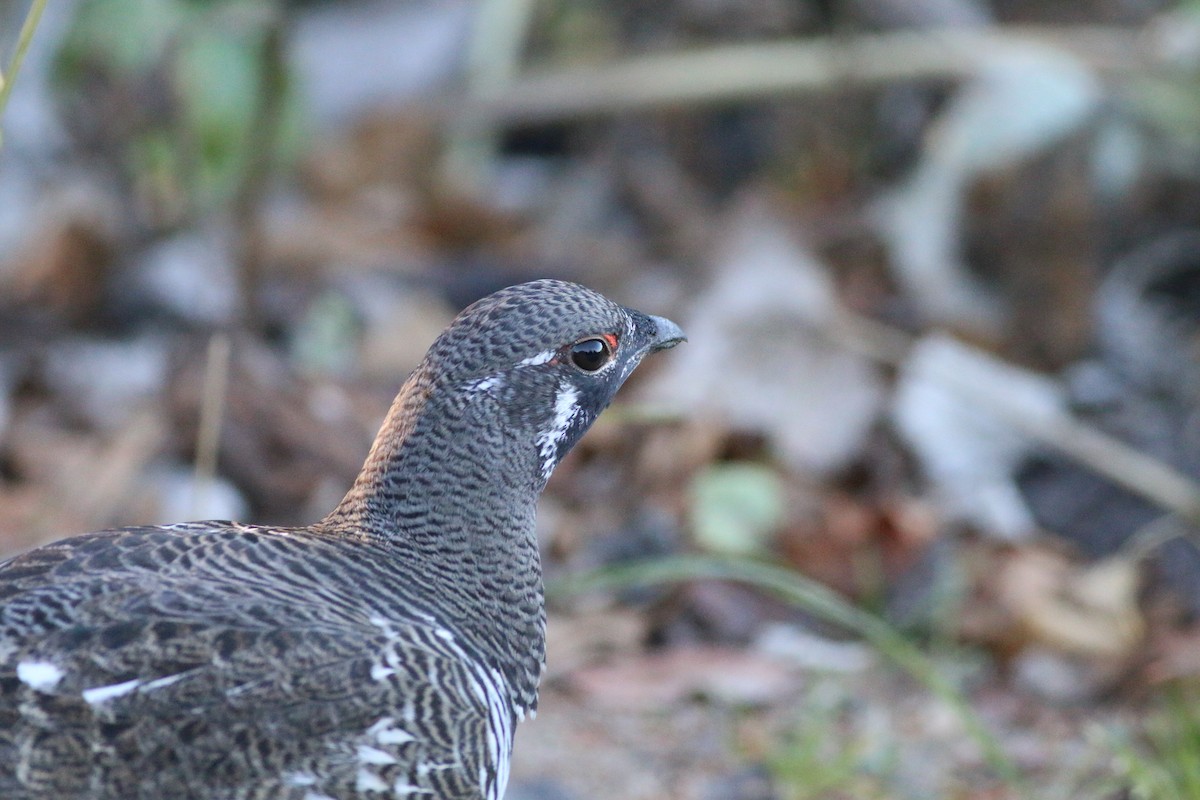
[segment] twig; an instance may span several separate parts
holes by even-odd
[[[203,515],[210,490],[216,475],[218,453],[230,367],[231,343],[228,334],[218,333],[211,337],[208,344],[195,457],[191,518],[197,518]]]
[[[1024,788],[1018,771],[997,740],[978,717],[958,687],[945,677],[930,659],[885,621],[846,602],[825,586],[785,568],[747,560],[702,556],[677,556],[606,568],[552,582],[547,589],[551,595],[573,594],[702,579],[735,581],[761,588],[823,620],[842,626],[867,640],[882,654],[907,672],[953,709],[969,735],[978,745],[988,765],[1012,787],[1024,794]]]
[[[714,47],[702,50],[640,56],[613,63],[526,74],[488,93],[476,93],[464,109],[460,122],[479,125],[554,120],[663,107],[703,105],[838,88],[885,85],[902,81],[962,78],[973,74],[991,57],[1033,49],[1059,49],[1072,54],[1094,68],[1118,72],[1145,68],[1152,60],[1141,29],[1088,26],[999,26],[977,30],[904,31],[881,34]]]
[[[1200,525],[1200,485],[1174,468],[1079,420],[1065,410],[1051,416],[1032,416],[1001,394],[982,390],[954,374],[943,373],[938,376],[945,385],[973,404],[987,410],[1033,439],[1054,448],[1083,465],[1194,525]],[[913,337],[905,332],[846,310],[841,310],[822,329],[831,339],[846,347],[875,360],[895,366],[902,366],[913,343]],[[996,360],[994,356],[972,348],[978,358]]]
[[[1175,539],[1189,539],[1196,543],[1196,529],[1185,521],[1172,514],[1167,514],[1155,518],[1141,527],[1121,545],[1121,552],[1132,562],[1140,562],[1165,545]]]
[[[0,74],[0,119],[2,119],[10,95],[27,51],[46,5],[47,0],[33,0],[24,20],[13,56],[6,70]],[[3,146],[2,130],[0,130],[0,147]]]

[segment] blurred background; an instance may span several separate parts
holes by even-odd
[[[0,0],[0,66],[11,90],[0,128],[0,558],[65,535],[110,526],[208,517],[300,525],[323,516],[350,483],[396,388],[457,309],[500,286],[547,275],[581,282],[684,326],[689,344],[650,361],[550,481],[539,520],[551,600],[549,662],[539,716],[519,729],[510,800],[888,798],[1200,798],[1200,249],[1200,3],[1157,0],[443,0],[316,2],[253,0]],[[18,75],[11,68],[30,14],[45,8]]]

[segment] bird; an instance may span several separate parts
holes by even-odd
[[[408,798],[415,800],[500,800],[506,791],[515,725],[536,709],[545,656],[545,607],[535,524],[536,502],[552,472],[646,355],[686,341],[672,321],[628,308],[576,283],[542,279],[505,288],[470,305],[440,334],[401,387],[353,485],[329,515],[306,527],[268,527],[219,520],[115,529],[62,539],[0,563],[0,798],[13,799],[342,800]]]

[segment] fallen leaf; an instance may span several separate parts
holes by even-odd
[[[1181,678],[1200,676],[1200,625],[1183,631],[1172,631],[1159,637],[1154,657],[1146,670],[1147,679],[1154,684]]]
[[[1017,550],[1004,564],[999,575],[999,591],[1002,602],[1011,610],[1033,640],[1065,652],[1087,657],[1120,659],[1128,657],[1142,640],[1145,626],[1137,601],[1139,574],[1136,563],[1128,559],[1112,558],[1082,567],[1073,564],[1060,554],[1039,548]]]
[[[547,667],[546,680],[553,680],[615,656],[623,658],[640,651],[645,640],[648,626],[646,615],[640,611],[617,608],[607,608],[599,610],[566,615],[550,613],[547,623]]]
[[[730,704],[760,706],[779,700],[797,686],[795,670],[776,659],[731,648],[699,646],[684,646],[631,657],[605,665],[579,670],[568,677],[569,684],[589,702],[618,709],[663,710],[698,696]]]

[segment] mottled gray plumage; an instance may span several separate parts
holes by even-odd
[[[545,616],[534,520],[536,499],[553,467],[588,427],[645,353],[675,345],[683,336],[673,323],[624,308],[576,284],[540,280],[501,291],[466,309],[440,337],[401,389],[356,482],[336,510],[312,527],[288,529],[210,522],[98,532],[48,545],[0,565],[0,797],[234,800],[238,798],[499,798],[504,792],[514,724],[535,706],[543,661]]]

